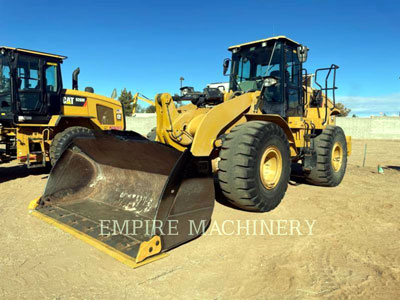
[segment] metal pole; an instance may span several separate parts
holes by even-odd
[[[363,163],[363,167],[365,167],[366,156],[367,152],[367,144],[365,144],[364,153]]]
[[[183,86],[184,77],[183,79],[183,77],[180,77],[180,88],[184,87]],[[181,94],[182,96],[182,92],[181,90]]]

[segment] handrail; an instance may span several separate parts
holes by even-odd
[[[324,91],[325,93],[325,116],[324,120],[322,124],[325,125],[327,121],[328,111],[328,91],[332,90],[332,94],[333,108],[331,109],[335,108],[336,104],[335,97],[335,90],[339,88],[337,87],[336,86],[336,70],[340,67],[332,63],[332,65],[328,68],[321,68],[316,70],[315,73],[315,77],[314,81],[316,85],[320,88],[321,92]],[[317,76],[319,71],[328,71],[326,76],[325,79],[325,87],[322,87],[318,82]],[[332,87],[328,87],[328,81],[331,74],[332,72],[333,78]],[[332,71],[333,69],[333,74]]]

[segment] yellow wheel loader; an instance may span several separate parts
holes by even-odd
[[[63,84],[61,76],[61,64],[66,57],[37,51],[7,47],[0,47],[0,163],[16,159],[26,164],[28,168],[45,166],[48,161],[54,164],[68,144],[76,137],[92,136],[94,131],[114,129],[125,130],[125,121],[120,101],[94,94],[94,89],[89,87],[82,91],[78,91],[78,80],[79,68],[73,72],[73,89],[63,89]]]
[[[292,163],[300,164],[303,178],[311,183],[324,186],[337,186],[342,180],[346,170],[347,156],[350,152],[350,138],[345,136],[343,130],[335,125],[335,115],[339,114],[334,101],[336,66],[318,70],[312,75],[308,75],[303,67],[307,57],[308,48],[283,36],[279,36],[230,47],[232,58],[223,61],[224,74],[230,69],[229,92],[224,94],[217,88],[206,88],[202,93],[187,88],[183,95],[174,97],[165,93],[156,95],[155,102],[157,117],[156,142],[151,141],[135,133],[111,133],[89,138],[77,138],[61,157],[53,169],[42,197],[33,201],[30,207],[34,214],[107,252],[123,262],[135,267],[163,256],[166,251],[202,234],[210,222],[214,204],[216,187],[234,206],[251,211],[270,211],[280,203],[287,189]],[[175,101],[190,101],[185,105],[176,108]],[[323,84],[318,84],[324,71]],[[318,88],[311,88],[312,79]],[[332,93],[332,100],[328,100],[328,93]]]

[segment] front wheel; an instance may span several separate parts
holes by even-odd
[[[220,153],[218,176],[220,187],[225,197],[236,206],[246,210],[257,211],[269,211],[273,209],[280,203],[286,192],[290,175],[290,150],[288,141],[286,136],[282,129],[274,123],[259,121],[251,121],[234,127],[226,137],[223,143]]]
[[[78,126],[74,126],[68,128],[63,131],[56,134],[50,146],[50,158],[52,166],[54,166],[56,162],[60,157],[64,151],[70,144],[74,138],[83,137],[94,137],[93,131],[87,128]]]

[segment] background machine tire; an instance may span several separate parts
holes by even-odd
[[[316,167],[312,169],[310,173],[306,175],[306,181],[309,183],[320,186],[334,187],[340,184],[345,174],[347,163],[347,144],[344,132],[343,132],[342,128],[335,126],[327,126],[322,133],[313,139],[314,147],[317,153],[317,163]]]
[[[74,138],[81,137],[94,137],[93,131],[87,128],[78,126],[74,126],[66,129],[63,131],[56,134],[50,147],[50,157],[51,163],[54,167],[54,165],[64,151],[72,141]]]
[[[222,148],[219,155],[220,159],[219,164],[218,178],[220,187],[224,195],[231,203],[240,208],[252,211],[269,211],[275,208],[280,202],[286,192],[290,175],[290,168],[291,164],[289,143],[287,137],[281,128],[277,125],[273,123],[261,121],[251,121],[246,123],[239,125],[232,129],[223,142]]]
[[[148,132],[146,136],[149,140],[154,141],[156,140],[156,127],[155,127],[153,128],[152,128],[150,132]]]

